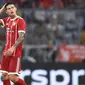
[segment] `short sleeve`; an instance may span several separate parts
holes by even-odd
[[[26,30],[26,23],[24,19],[19,19],[18,24],[18,32],[25,32]]]

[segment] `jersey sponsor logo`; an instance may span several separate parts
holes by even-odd
[[[7,32],[15,32],[9,28],[7,28]]]
[[[10,31],[10,28],[7,28],[7,31]]]

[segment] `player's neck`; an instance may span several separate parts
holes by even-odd
[[[14,19],[18,16],[16,15],[12,16],[10,16],[10,19]]]

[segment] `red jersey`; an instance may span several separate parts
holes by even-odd
[[[19,16],[15,17],[17,18],[11,19],[8,17],[2,19],[3,25],[5,26],[6,30],[6,43],[5,48],[3,54],[11,47],[13,46],[19,37],[19,32],[25,32],[26,28],[26,24],[24,20],[24,19]],[[22,42],[16,49],[13,53],[12,56],[17,57],[21,57],[22,53]]]

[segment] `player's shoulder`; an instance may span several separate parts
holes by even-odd
[[[17,18],[19,23],[20,22],[25,22],[24,18],[23,18],[19,16]]]
[[[6,20],[10,18],[8,17],[5,17],[1,19]]]
[[[16,17],[20,20],[24,20],[25,19],[20,16],[18,16]]]
[[[18,21],[18,24],[26,24],[26,20],[25,22],[24,18],[20,17],[20,16],[17,17]]]
[[[25,18],[23,18],[19,16],[18,17],[18,22],[21,23],[26,23],[24,19]]]

